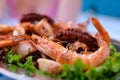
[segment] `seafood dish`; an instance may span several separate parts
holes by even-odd
[[[90,80],[113,79],[111,80],[117,79],[120,75],[120,55],[119,53],[111,43],[110,41],[110,37],[108,33],[98,19],[93,17],[89,20],[85,22],[81,23],[77,23],[73,22],[64,23],[60,21],[56,22],[49,17],[48,16],[35,13],[29,13],[25,15],[20,19],[20,23],[17,25],[12,26],[10,25],[4,25],[0,24],[0,69],[4,69],[9,71],[20,75],[24,75],[28,77],[33,78],[36,80],[40,79],[41,75],[43,76],[52,78],[52,80]],[[90,33],[87,29],[87,25],[91,22],[92,22],[94,27],[96,28],[98,32],[94,35]]]

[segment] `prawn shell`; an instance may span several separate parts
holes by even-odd
[[[12,26],[0,25],[0,34],[7,34],[13,31],[15,27]]]

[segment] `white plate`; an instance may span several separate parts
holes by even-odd
[[[34,78],[28,77],[24,75],[20,75],[9,71],[2,68],[0,68],[0,72],[1,74],[13,79],[18,80],[36,80]]]
[[[0,80],[3,80],[4,79],[4,80],[9,80],[10,77],[10,80],[12,79],[12,80],[57,80],[58,79],[51,78],[46,76],[41,76],[41,75],[36,77],[36,78],[28,77],[29,76],[21,75],[21,74],[17,74],[10,71],[4,69],[6,69],[0,68],[0,74],[2,74],[4,76],[4,78],[2,79],[0,78]],[[7,76],[5,77],[5,76]],[[7,78],[7,77],[9,77]]]

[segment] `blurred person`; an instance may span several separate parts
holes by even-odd
[[[1,0],[0,3],[0,20],[3,18],[5,10],[6,10],[6,2],[8,1],[4,0]]]
[[[82,0],[60,0],[57,13],[57,19],[59,20],[63,20],[61,21],[67,22],[71,20],[71,21],[75,21],[76,17],[77,17],[81,10],[82,2]]]
[[[8,7],[8,14],[10,17],[11,18],[19,18],[24,14],[30,13],[31,12],[35,12],[40,14],[44,14],[49,16],[55,20],[60,20],[64,22],[66,22],[70,20],[74,21],[76,18],[80,10],[81,4],[81,0],[33,0],[35,1],[31,0],[1,0],[4,2],[1,2],[1,4],[4,3],[4,5],[1,6],[5,7],[5,2],[6,3],[6,7]],[[3,9],[0,9],[1,14],[3,10],[4,11],[5,8],[1,8]],[[1,15],[3,15],[2,13]]]

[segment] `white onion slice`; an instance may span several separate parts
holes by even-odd
[[[52,60],[47,59],[43,58],[40,58],[36,61],[38,62],[39,70],[48,71],[46,72],[53,73],[59,73],[61,70],[61,64]]]

